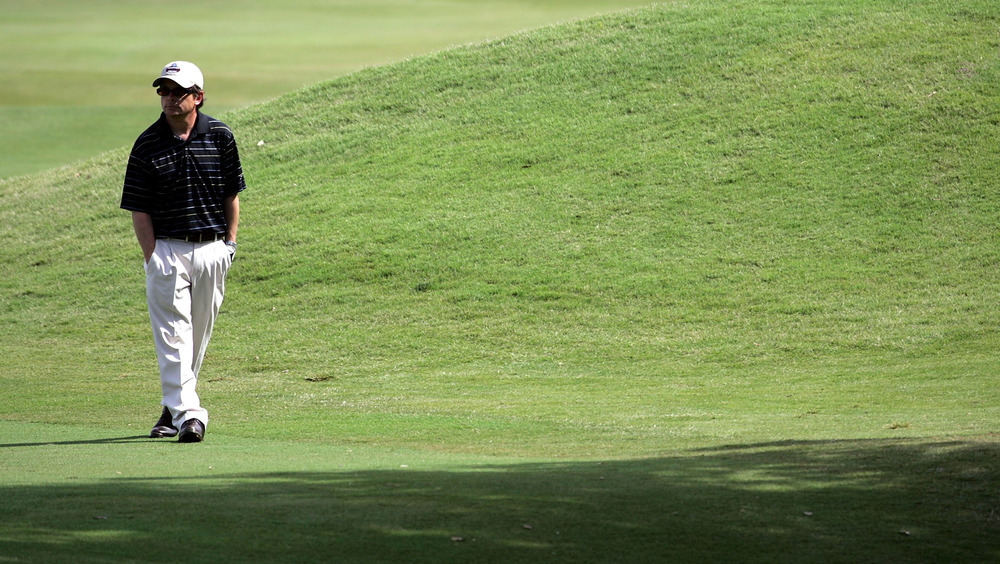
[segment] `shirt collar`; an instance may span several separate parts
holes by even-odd
[[[188,140],[197,137],[205,135],[210,131],[209,119],[206,115],[199,111],[196,113],[196,121]],[[168,123],[167,124],[165,113],[161,113],[158,122],[162,133],[172,138],[174,137],[173,133]]]

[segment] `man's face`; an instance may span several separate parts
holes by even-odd
[[[201,92],[191,92],[182,88],[174,82],[169,80],[162,80],[156,90],[161,94],[161,106],[164,112],[168,116],[184,116],[194,111],[202,99],[204,94]]]

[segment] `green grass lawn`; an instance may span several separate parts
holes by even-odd
[[[314,83],[361,69],[428,53],[450,46],[502,36],[520,30],[647,4],[636,0],[437,0],[431,1],[347,0],[260,2],[217,1],[201,2],[195,13],[182,15],[162,5],[134,0],[49,0],[43,2],[0,0],[0,57],[5,63],[5,85],[0,94],[0,178],[37,172],[131,144],[139,133],[158,116],[159,106],[150,84],[165,63],[178,59],[195,61],[206,74],[207,107],[217,112],[260,102]]]
[[[467,562],[771,562],[791,559],[813,562],[899,561],[916,562],[988,562],[996,555],[995,496],[984,496],[983,484],[996,479],[997,452],[990,440],[862,440],[792,441],[755,445],[727,444],[649,458],[622,460],[533,461],[492,457],[456,456],[445,458],[426,451],[293,440],[255,440],[217,435],[196,448],[129,437],[101,429],[82,436],[78,428],[3,423],[4,434],[23,433],[35,441],[3,445],[3,456],[19,471],[4,476],[5,517],[0,542],[4,556],[13,560],[58,562],[165,561],[183,544],[194,562],[234,561]]]
[[[185,539],[198,561],[775,562],[991,562],[1000,557],[1000,392],[997,387],[997,187],[1000,21],[990,2],[699,2],[669,3],[514,35],[355,72],[222,116],[238,135],[250,188],[242,196],[240,252],[198,389],[213,416],[205,444],[189,445],[143,439],[158,413],[159,390],[145,309],[141,259],[127,214],[117,208],[127,150],[0,184],[0,486],[0,557],[28,561],[162,561]]]

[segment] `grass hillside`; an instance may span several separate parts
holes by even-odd
[[[195,61],[206,74],[208,106],[217,112],[264,101],[307,85],[364,68],[437,51],[450,46],[503,36],[520,29],[646,5],[642,0],[358,0],[284,0],[277,2],[234,0],[199,2],[197,17],[187,18],[182,29],[166,18],[162,5],[138,0],[45,0],[0,0],[0,60],[4,60],[4,88],[0,89],[0,178],[34,173],[128,144],[155,116],[157,101],[149,83],[167,61],[179,59]]]
[[[666,4],[535,31],[357,73],[221,116],[238,134],[250,187],[242,197],[240,251],[199,388],[214,417],[205,448],[221,459],[290,440],[314,451],[357,449],[378,473],[345,476],[321,465],[309,468],[328,496],[357,500],[387,532],[410,525],[422,535],[374,535],[363,523],[350,526],[340,539],[382,542],[394,558],[461,527],[478,531],[482,559],[652,560],[676,549],[680,561],[768,560],[795,553],[814,561],[989,559],[998,556],[998,292],[996,165],[1000,160],[1000,18],[990,1],[695,2]],[[146,432],[158,412],[158,384],[145,309],[140,257],[127,214],[117,209],[126,149],[44,174],[0,182],[0,386],[0,428],[46,433],[82,425],[81,413],[101,413],[102,438]],[[529,540],[489,520],[500,511],[516,520],[526,512],[577,527],[572,542],[554,528]],[[399,452],[445,466],[419,478],[397,476]],[[449,523],[403,524],[388,507],[405,500],[417,518],[444,512]],[[222,512],[246,514],[246,505],[210,483],[205,487]],[[249,463],[240,475],[236,464],[228,480],[286,480]],[[455,541],[433,561],[475,556],[477,546]],[[452,474],[453,468],[486,460],[497,475]],[[311,482],[289,480],[288,493],[308,499]],[[431,484],[454,483],[454,498],[439,499]],[[126,490],[142,500],[157,495],[138,482]],[[314,458],[281,450],[278,465]],[[101,498],[107,486],[99,480],[84,495]],[[358,546],[355,560],[379,561]],[[400,484],[399,498],[378,488]],[[349,478],[360,490],[332,487]],[[617,486],[593,486],[610,475]]]

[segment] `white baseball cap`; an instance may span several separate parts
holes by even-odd
[[[189,88],[196,86],[201,89],[204,89],[204,84],[203,75],[199,68],[192,63],[185,61],[175,61],[167,64],[163,69],[159,77],[153,81],[152,86],[156,87],[165,79],[171,80],[183,88]]]

